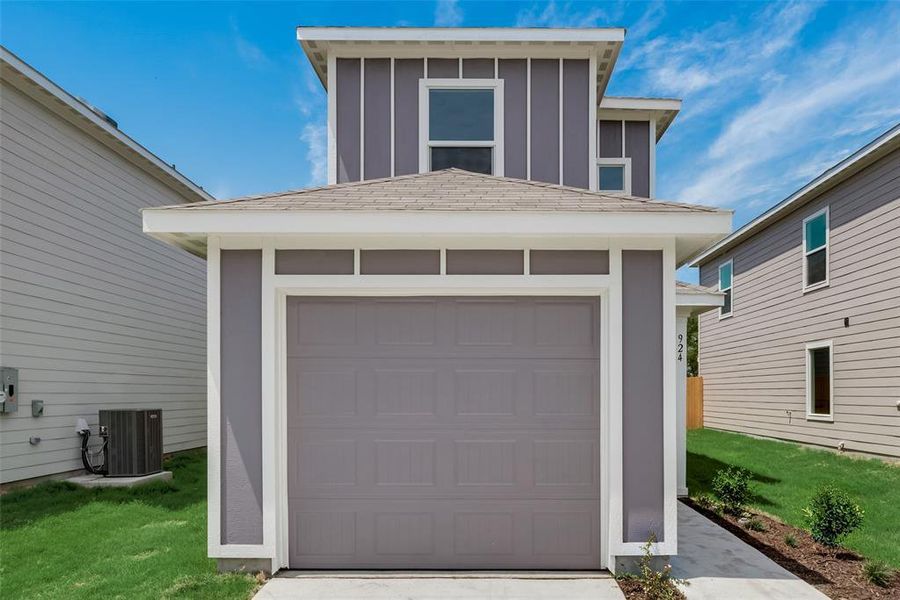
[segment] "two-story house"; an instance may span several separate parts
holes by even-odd
[[[693,260],[700,269],[700,284],[726,293],[725,305],[716,313],[704,314],[699,323],[699,367],[704,380],[704,424],[721,429],[891,457],[900,457],[900,208],[900,129],[897,125]]]
[[[637,555],[652,536],[658,554],[677,553],[676,492],[676,267],[730,231],[730,211],[654,200],[655,146],[679,109],[678,101],[604,97],[625,34],[621,29],[456,29],[300,27],[299,43],[328,92],[329,185],[319,188],[143,211],[145,232],[208,257],[209,552],[223,568],[611,569]]]

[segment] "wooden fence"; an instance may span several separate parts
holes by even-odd
[[[693,429],[703,428],[703,377],[687,377],[686,404],[687,402],[686,417],[686,425],[688,430]]]

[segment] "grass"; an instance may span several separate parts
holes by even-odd
[[[740,466],[751,473],[751,506],[797,527],[805,527],[803,511],[819,486],[830,483],[848,492],[861,506],[865,512],[862,526],[845,540],[843,545],[869,559],[884,562],[896,568],[900,566],[900,505],[897,500],[900,483],[900,467],[875,459],[859,459],[779,441],[757,439],[748,436],[706,429],[688,431],[687,443],[687,484],[692,496],[712,493],[711,482],[717,471],[728,466]]]
[[[85,489],[63,482],[49,482],[27,489],[12,491],[0,498],[0,597],[6,598],[129,599],[247,599],[256,588],[255,579],[249,575],[216,573],[215,561],[206,557],[206,454],[203,450],[182,453],[166,461],[166,468],[173,471],[173,481],[154,483],[131,489]]]

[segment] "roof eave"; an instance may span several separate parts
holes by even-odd
[[[689,266],[698,267],[712,259],[725,253],[744,240],[764,229],[770,224],[787,216],[882,157],[900,147],[900,124],[897,124],[879,137],[822,173],[818,177],[727,237],[698,254],[689,261]]]

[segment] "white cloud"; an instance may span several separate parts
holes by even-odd
[[[236,19],[232,17],[230,21],[232,33],[233,42],[238,55],[246,65],[256,68],[266,66],[270,64],[270,60],[260,48],[245,38],[241,33],[238,27]]]
[[[310,123],[304,126],[303,130],[300,137],[307,147],[306,158],[310,168],[310,178],[309,185],[313,186],[326,184],[327,178],[327,130],[325,126]]]
[[[830,37],[831,41],[800,60],[791,61],[783,67],[784,78],[764,89],[755,101],[737,110],[736,115],[695,163],[695,171],[701,175],[681,189],[678,198],[688,201],[711,201],[717,204],[751,207],[774,202],[787,190],[802,184],[860,144],[856,136],[889,126],[898,111],[884,108],[884,98],[895,98],[900,85],[900,59],[884,55],[883,39],[879,31],[848,24],[843,32]],[[832,123],[842,123],[841,129],[834,127]]]
[[[547,4],[535,4],[530,7],[519,12],[516,21],[515,27],[594,27],[599,25],[601,21],[609,21],[609,16],[605,11],[595,6],[582,10],[571,2],[567,2],[561,5],[553,0]]]
[[[434,16],[434,25],[440,27],[456,27],[462,24],[463,20],[463,13],[458,4],[458,0],[438,0]]]

